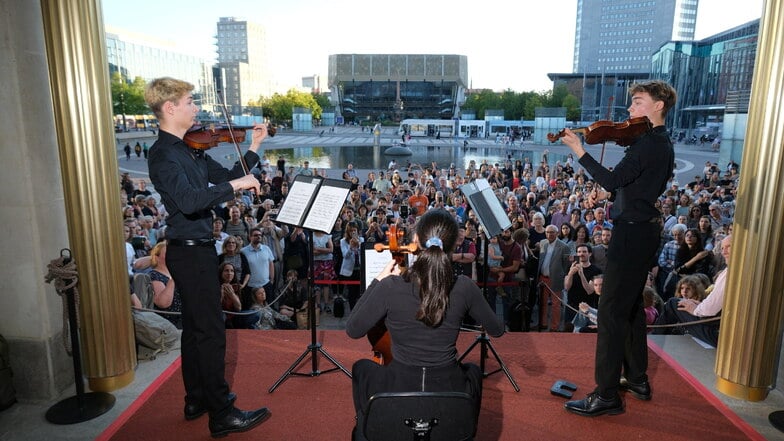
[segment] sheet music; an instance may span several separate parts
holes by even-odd
[[[384,250],[379,252],[372,248],[368,248],[364,250],[365,278],[365,288],[367,288],[376,277],[392,259],[392,253],[388,250]]]
[[[349,192],[349,188],[338,187],[325,184],[321,186],[320,190],[316,197],[306,218],[303,227],[311,230],[324,232],[329,234],[332,230],[335,222],[343,207],[345,201]]]
[[[295,180],[290,189],[285,201],[278,214],[276,220],[285,224],[295,225],[299,225],[311,199],[317,187],[318,181],[311,183]]]

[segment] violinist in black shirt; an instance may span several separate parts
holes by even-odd
[[[598,309],[598,334],[595,364],[596,389],[584,399],[565,402],[565,410],[584,416],[622,413],[626,410],[618,390],[624,390],[637,399],[650,400],[652,395],[647,373],[646,327],[642,293],[648,272],[653,265],[660,238],[660,213],[654,203],[666,189],[668,180],[672,175],[674,163],[674,151],[664,123],[667,112],[676,103],[676,92],[668,83],[656,80],[631,85],[630,118],[648,117],[652,127],[631,143],[621,161],[610,171],[586,152],[580,139],[568,128],[562,140],[572,151],[595,181],[608,191],[600,190],[592,192],[586,201],[592,206],[608,197],[612,200],[613,236],[608,248],[603,290]]]
[[[182,295],[182,320],[183,328],[181,348],[183,380],[186,392],[184,414],[186,420],[193,420],[208,412],[210,433],[214,438],[248,430],[270,417],[267,407],[251,411],[243,411],[234,407],[235,394],[231,393],[225,378],[225,329],[220,300],[220,282],[218,276],[218,261],[212,231],[213,218],[210,208],[233,198],[236,191],[251,189],[259,192],[259,181],[251,174],[246,175],[239,163],[231,170],[226,169],[202,150],[189,147],[183,140],[189,128],[193,127],[199,107],[194,103],[192,92],[194,86],[184,81],[166,77],[151,81],[145,91],[145,100],[158,119],[160,126],[159,137],[150,150],[148,163],[150,178],[168,212],[166,237],[168,242],[167,263],[173,278]],[[251,169],[259,160],[257,152],[263,139],[267,136],[266,125],[254,126],[251,146],[244,157]]]

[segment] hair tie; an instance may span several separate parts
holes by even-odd
[[[431,237],[425,242],[425,246],[426,248],[430,248],[432,246],[436,246],[442,249],[443,251],[443,244],[442,240],[438,237]]]

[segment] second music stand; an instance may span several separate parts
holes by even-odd
[[[461,186],[461,190],[465,194],[470,206],[475,213],[485,234],[483,242],[483,295],[487,300],[488,276],[488,244],[490,238],[499,234],[511,226],[511,222],[499,202],[486,179],[480,179]],[[476,346],[480,344],[480,368],[484,378],[503,370],[516,392],[521,391],[515,380],[493,346],[483,327],[480,334],[462,355],[457,359],[460,363]],[[485,362],[489,348],[500,367],[494,371],[488,373],[485,369]]]

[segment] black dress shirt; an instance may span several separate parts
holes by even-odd
[[[605,168],[588,154],[583,155],[579,161],[589,174],[605,189],[613,193],[612,218],[617,222],[646,222],[661,215],[654,203],[666,189],[667,183],[672,174],[674,165],[674,149],[664,126],[658,126],[649,130],[627,149],[625,155],[612,171]]]
[[[235,192],[228,181],[244,176],[243,168],[238,162],[231,171],[225,168],[202,150],[191,149],[179,138],[160,129],[158,139],[150,149],[148,163],[150,178],[168,213],[166,233],[166,239],[211,239],[213,229],[211,207],[232,199]],[[250,170],[259,162],[259,155],[249,150],[243,155]]]

